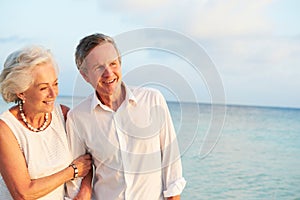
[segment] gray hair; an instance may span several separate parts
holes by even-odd
[[[100,33],[96,33],[82,38],[76,48],[75,56],[75,60],[78,70],[86,72],[86,68],[82,65],[84,60],[86,57],[96,46],[101,45],[105,43],[109,43],[113,45],[118,54],[118,59],[121,64],[121,59],[119,51],[115,42],[112,38],[106,35]]]
[[[41,46],[32,45],[13,52],[8,56],[4,64],[4,67],[0,75],[0,91],[4,100],[9,103],[10,102],[16,102],[20,99],[17,96],[17,94],[24,92],[33,84],[34,80],[32,75],[32,71],[41,64],[48,63],[52,64],[57,74],[58,74],[58,67],[50,50],[46,49]]]

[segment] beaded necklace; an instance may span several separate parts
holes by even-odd
[[[38,132],[42,131],[46,128],[48,123],[49,115],[47,112],[45,115],[45,120],[42,126],[38,128],[35,128],[31,125],[30,125],[26,119],[25,114],[23,110],[23,102],[21,101],[19,101],[19,109],[21,117],[23,121],[30,130],[34,132]]]

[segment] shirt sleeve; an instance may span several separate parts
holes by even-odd
[[[73,114],[72,116],[71,111],[68,114],[66,125],[66,129],[68,134],[69,148],[70,146],[71,153],[73,160],[86,153],[85,145],[80,138],[79,132],[80,134],[80,132],[74,121]],[[82,179],[81,177],[77,178],[72,181],[68,181],[66,184],[66,194],[69,198],[73,199],[77,194],[79,192]]]
[[[160,137],[162,156],[162,172],[164,189],[163,193],[165,197],[169,197],[179,195],[181,194],[186,184],[186,182],[182,175],[182,170],[181,157],[177,139],[175,131],[169,110],[165,100],[160,93],[160,99],[161,105],[164,111],[164,119],[165,121],[163,125]]]

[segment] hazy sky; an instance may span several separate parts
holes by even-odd
[[[2,66],[7,55],[16,49],[29,44],[39,44],[51,49],[55,56],[60,68],[60,95],[86,94],[75,89],[80,79],[74,62],[74,50],[80,39],[88,34],[99,32],[115,37],[122,36],[128,32],[151,27],[173,32],[189,39],[201,47],[214,64],[216,78],[220,77],[226,98],[226,103],[233,104],[300,107],[300,27],[298,23],[299,17],[300,0],[253,0],[249,1],[235,0],[149,0],[145,1],[133,0],[114,0],[110,1],[90,0],[53,0],[49,1],[31,0],[8,0],[0,2],[0,61]],[[125,55],[123,61],[123,74],[134,72],[131,77],[144,76],[145,80],[150,76],[158,78],[153,83],[171,93],[165,96],[169,98],[184,96],[186,89],[183,83],[191,87],[196,100],[202,102],[209,102],[212,94],[211,87],[220,87],[209,81],[205,74],[200,75],[193,71],[193,64],[186,60],[180,55],[171,53],[167,51],[159,51],[159,43],[156,49],[134,49]],[[157,69],[161,66],[161,71],[156,71],[151,74],[133,71],[142,66],[148,66],[147,70],[154,65],[151,69]],[[178,46],[177,49],[184,50],[181,54],[190,53],[199,53],[193,48]],[[180,81],[176,81],[170,86],[165,84],[164,79],[176,78],[177,74]],[[169,46],[176,45],[176,41],[171,37]],[[137,41],[144,39],[142,35],[133,38]]]

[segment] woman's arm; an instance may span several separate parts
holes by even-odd
[[[25,159],[20,149],[17,141],[14,135],[6,124],[0,119],[0,171],[3,178],[13,198],[17,200],[20,199],[34,199],[39,198],[47,194],[74,177],[74,170],[72,167],[68,167],[52,175],[45,177],[33,180],[30,177],[27,167]],[[91,160],[90,155],[84,155],[72,162],[77,166],[79,172],[79,176],[85,176],[89,172],[91,164]]]

